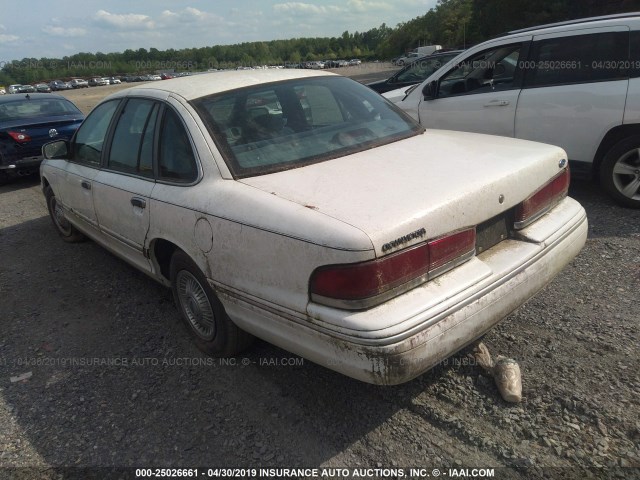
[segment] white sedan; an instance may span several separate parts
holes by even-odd
[[[256,336],[351,377],[377,384],[396,384],[410,380],[478,338],[548,283],[581,250],[588,232],[585,210],[567,195],[569,176],[565,152],[557,147],[513,139],[447,131],[427,131],[372,90],[342,76],[317,71],[265,70],[206,74],[136,87],[109,96],[90,113],[72,141],[48,143],[41,169],[42,185],[52,219],[62,239],[73,242],[89,237],[166,286],[171,286],[177,306],[197,346],[209,355],[236,355]]]

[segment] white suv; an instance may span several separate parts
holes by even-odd
[[[473,47],[451,61],[452,66],[438,70],[397,104],[428,128],[459,130],[515,137],[558,145],[566,149],[574,177],[589,178],[597,174],[603,186],[615,201],[627,207],[640,208],[640,12],[577,20],[515,31]]]

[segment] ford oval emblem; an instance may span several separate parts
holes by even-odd
[[[57,129],[53,128],[49,130],[49,136],[52,138],[58,135]]]
[[[559,168],[564,168],[566,166],[567,162],[567,160],[565,159],[561,159],[559,162]]]

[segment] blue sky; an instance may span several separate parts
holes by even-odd
[[[6,4],[0,10],[0,65],[11,60],[35,57],[59,58],[79,52],[119,52],[129,48],[134,50],[140,48],[177,49],[202,46],[288,38],[338,36],[346,30],[350,32],[369,30],[382,24],[393,27],[425,13],[436,5],[436,0],[402,0],[394,2],[387,0],[313,0],[293,1],[271,0],[152,0],[85,0],[79,2],[31,0],[26,3],[14,3],[10,9]]]

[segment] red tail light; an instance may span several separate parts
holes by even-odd
[[[475,253],[475,228],[459,232],[377,259],[360,263],[322,266],[314,271],[310,279],[310,291],[312,300],[323,304],[350,309],[365,309],[383,302],[399,293],[441,274],[468,259]]]
[[[8,135],[12,137],[16,142],[21,143],[25,143],[31,141],[31,137],[25,133],[21,132],[12,131],[8,131]]]
[[[530,224],[542,215],[567,195],[570,182],[570,177],[569,168],[567,167],[559,174],[544,186],[517,206],[515,212],[515,220],[514,225],[516,229],[521,229]]]

